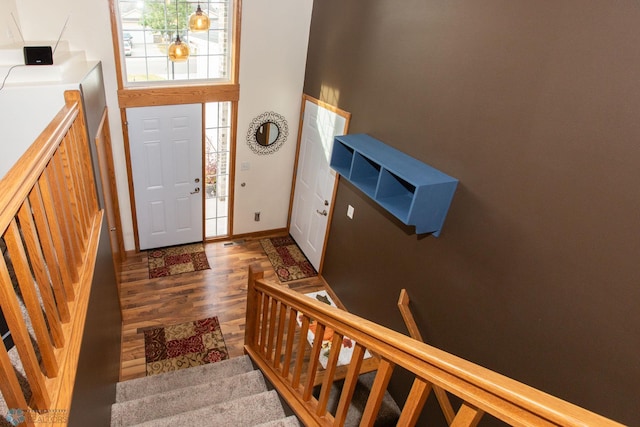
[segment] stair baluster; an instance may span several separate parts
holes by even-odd
[[[359,374],[377,364],[377,371],[361,421],[362,426],[371,426],[380,414],[381,403],[395,367],[399,366],[415,375],[414,383],[397,425],[410,426],[416,423],[431,389],[442,391],[436,393],[451,426],[475,426],[484,414],[488,413],[512,425],[622,426],[613,421],[445,352],[344,311],[320,302],[279,285],[265,281],[263,273],[250,267],[248,280],[247,319],[245,338],[245,351],[306,426],[341,426],[345,424]],[[345,379],[336,413],[327,411],[327,389],[331,383],[340,378]],[[353,347],[352,359],[343,366],[337,366],[341,340],[346,336]],[[447,393],[457,396],[463,402],[456,414],[451,407]],[[273,317],[282,315],[282,305],[289,311],[288,327],[285,332],[284,321]],[[331,341],[330,349],[323,349],[322,338],[329,329],[333,332],[332,338],[324,337],[325,342]],[[277,348],[284,345],[284,358],[276,357],[282,353],[281,348],[270,349],[274,334]],[[311,324],[313,335],[310,345],[306,342]],[[317,399],[311,388],[322,385]]]

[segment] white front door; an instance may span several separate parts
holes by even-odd
[[[194,242],[203,240],[202,153],[202,105],[198,104],[177,105],[129,108],[126,110],[128,126],[132,173],[136,208],[139,243],[141,250]]]
[[[316,270],[320,271],[330,215],[332,211],[332,199],[334,194],[336,182],[336,173],[329,166],[334,136],[346,134],[350,114],[332,107],[310,97],[306,97],[303,106],[303,126],[300,138],[300,146],[290,229],[290,233]]]

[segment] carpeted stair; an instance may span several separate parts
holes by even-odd
[[[357,381],[350,406],[344,424],[347,427],[354,427],[359,426],[375,377],[376,371],[360,375]],[[374,427],[381,427],[396,426],[402,411],[387,390],[386,390],[376,419],[374,423]],[[333,383],[327,406],[328,411],[335,415],[338,406],[340,397],[344,383],[344,379]],[[318,398],[320,390],[320,385],[314,391],[314,395]]]
[[[117,384],[116,402],[112,407],[111,425],[115,427],[134,426],[174,426],[178,425],[193,426],[251,426],[280,427],[301,426],[294,416],[287,417],[276,392],[268,390],[262,374],[253,367],[247,355],[211,364],[123,382]]]
[[[254,368],[248,356],[242,356],[220,362],[117,383],[116,403],[112,406],[111,427],[142,426],[148,427],[175,426],[235,426],[286,427],[301,426],[295,415],[287,417],[275,390],[268,390],[262,373]],[[360,376],[346,420],[345,426],[358,426],[375,374],[369,373]],[[396,424],[401,411],[387,392],[374,426],[391,426]],[[328,406],[330,411],[334,414],[338,403],[342,382],[335,382]]]

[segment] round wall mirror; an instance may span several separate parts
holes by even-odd
[[[256,131],[255,137],[258,144],[264,146],[268,146],[276,142],[279,134],[279,129],[277,124],[269,121],[260,126]]]
[[[277,151],[287,139],[288,135],[288,128],[287,123],[284,117],[274,112],[266,112],[253,119],[251,124],[247,133],[247,143],[254,153],[259,154],[271,154]]]

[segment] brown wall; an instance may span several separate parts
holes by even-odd
[[[121,330],[122,320],[108,226],[105,213],[102,225],[96,263],[80,352],[68,425],[72,427],[97,426],[109,426],[111,417],[111,405],[115,402],[116,384],[119,379],[120,363]],[[101,64],[81,82],[82,98],[92,159],[94,176],[100,208],[105,208],[103,189],[96,149],[95,136],[106,105]]]
[[[119,380],[120,362],[121,329],[122,321],[109,239],[108,224],[103,221],[94,275],[82,342],[68,423],[69,427],[109,426],[111,418],[111,405],[115,402],[116,384]]]
[[[407,287],[424,337],[434,345],[617,420],[634,424],[640,417],[637,401],[640,391],[640,3],[635,1],[585,0],[545,1],[467,0],[321,0],[314,5],[304,92],[352,112],[350,133],[367,133],[461,180],[440,238],[417,236],[343,180],[339,186],[323,274],[350,310],[400,331],[406,332],[395,304],[401,287]],[[353,221],[345,216],[348,203],[356,207]]]

